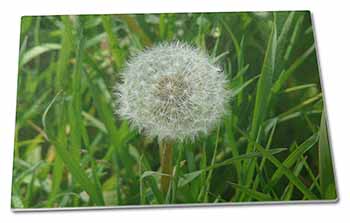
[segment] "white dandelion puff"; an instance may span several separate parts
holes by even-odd
[[[123,119],[129,120],[132,126],[140,131],[150,137],[158,137],[159,140],[178,140],[182,141],[186,139],[194,140],[196,136],[202,133],[207,134],[217,125],[225,112],[226,106],[230,98],[229,91],[225,88],[227,81],[224,74],[219,67],[211,63],[208,55],[198,49],[183,43],[176,42],[162,44],[145,50],[131,59],[124,70],[121,74],[122,84],[117,84],[115,90],[117,105],[117,114]]]

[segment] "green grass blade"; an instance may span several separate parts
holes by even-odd
[[[291,200],[291,198],[293,194],[295,186],[290,182],[289,182],[280,200],[284,200],[286,201]],[[306,164],[307,157],[303,157],[296,165],[293,172],[295,174],[293,175],[299,176],[301,172],[303,169],[305,162]]]
[[[302,24],[304,19],[304,15],[300,15],[297,20],[295,26],[294,24],[294,29],[291,37],[290,42],[288,46],[284,56],[283,57],[284,61],[286,62],[288,61],[293,50],[296,42],[297,42],[297,37],[299,36],[301,29]]]
[[[282,28],[278,37],[277,43],[276,58],[276,66],[274,74],[274,80],[276,77],[276,75],[279,75],[283,68],[284,64],[283,56],[285,53],[289,39],[290,39],[290,33],[292,26],[293,19],[295,15],[295,12],[290,12]]]
[[[283,93],[289,93],[298,91],[305,90],[312,88],[317,87],[317,85],[312,83],[313,84],[306,84],[295,86],[288,88],[286,88],[286,89],[281,92]]]
[[[84,171],[79,165],[79,162],[66,150],[64,145],[60,144],[62,143],[57,141],[56,142],[57,147],[56,148],[57,152],[63,161],[74,178],[83,188],[91,197],[95,204],[99,206],[103,206],[104,202],[102,198],[98,193],[96,185],[93,184]]]
[[[276,32],[274,27],[271,32],[271,33],[266,51],[265,58],[262,67],[260,76],[258,82],[255,102],[253,116],[252,124],[250,132],[250,137],[255,139],[257,136],[260,127],[265,117],[268,104],[268,96],[270,92],[272,84],[272,78],[274,73],[275,61],[276,50],[277,44],[277,37]],[[248,145],[247,152],[251,151],[253,147],[252,145]]]
[[[280,90],[288,79],[295,71],[300,65],[302,65],[311,54],[314,53],[315,47],[313,44],[309,49],[304,52],[291,66],[280,75],[277,81],[273,84],[272,91],[275,93],[279,92]]]
[[[207,168],[200,170],[195,171],[182,175],[179,181],[179,187],[182,187],[189,183],[202,174],[203,172],[212,170],[221,167],[234,164],[237,161],[241,160],[252,159],[257,157],[261,157],[263,154],[259,152],[252,152],[252,153],[236,156],[232,158],[226,160],[219,163],[214,163],[216,164],[207,167]],[[282,152],[286,150],[285,148],[278,148],[276,149],[271,149],[271,154],[276,154]]]
[[[39,56],[44,53],[49,52],[53,50],[59,50],[61,49],[61,45],[60,44],[52,43],[44,43],[44,44],[36,46],[35,46],[24,53],[21,59],[20,66],[21,67],[22,67],[35,58]]]
[[[290,168],[296,163],[298,159],[299,159],[317,143],[319,139],[318,134],[315,134],[306,140],[284,160],[283,165],[283,167]],[[270,180],[269,185],[270,187],[274,187],[281,178],[283,176],[283,172],[282,168],[278,168],[273,174]]]
[[[322,100],[322,93],[320,93],[312,97],[307,99],[299,104],[280,114],[277,117],[279,120],[280,121],[284,119],[290,115],[296,112],[300,112],[303,108],[314,104],[315,103],[320,100]]]
[[[263,193],[255,190],[250,189],[244,186],[242,186],[238,184],[230,182],[228,182],[229,184],[238,190],[240,190],[244,192],[246,194],[255,199],[259,201],[272,201],[274,200],[270,195],[266,194]]]
[[[277,37],[275,23],[270,35],[265,54],[265,56],[261,71],[261,74],[258,81],[257,89],[254,108],[251,128],[249,134],[250,138],[255,139],[259,142],[258,138],[257,140],[259,130],[263,122],[267,112],[267,108],[269,103],[269,98],[275,66],[275,59],[277,44]],[[252,182],[255,168],[254,161],[244,162],[244,168],[245,174],[244,185],[249,186]],[[248,153],[253,151],[254,147],[254,143],[248,143],[246,151]],[[243,199],[242,195],[240,199]]]
[[[73,72],[71,86],[71,95],[73,96],[71,101],[71,105],[68,110],[69,114],[70,122],[72,127],[71,130],[72,154],[76,160],[80,162],[80,154],[82,145],[81,144],[81,133],[83,129],[83,124],[81,114],[82,107],[81,106],[81,79],[82,61],[82,57],[84,49],[84,43],[83,34],[79,24],[75,25],[78,26],[77,31],[78,32],[76,40],[76,50],[75,48],[76,53],[75,57],[76,61]]]
[[[241,93],[242,91],[256,80],[259,78],[259,74],[258,76],[254,76],[254,77],[250,79],[245,82],[240,86],[236,87],[232,89],[232,96],[234,97]]]
[[[301,191],[308,199],[313,200],[317,200],[319,199],[313,192],[308,189],[298,177],[294,175],[292,171],[285,166],[275,157],[269,151],[265,150],[262,146],[258,145],[257,146],[258,150],[261,151],[264,156],[277,167],[280,169],[281,169],[282,173]]]
[[[322,198],[327,199],[336,199],[337,197],[336,189],[335,180],[332,162],[332,158],[330,146],[328,138],[327,128],[326,117],[325,113],[322,113],[320,132],[320,136],[318,144],[319,144],[319,158],[320,166],[319,164],[320,182],[320,186],[321,190]]]
[[[54,163],[52,179],[52,185],[50,195],[49,195],[47,203],[47,207],[53,207],[54,203],[56,200],[57,193],[59,192],[59,189],[62,179],[63,172],[64,168],[64,164],[61,158],[57,156],[55,159]]]
[[[270,150],[267,150],[259,144],[257,143],[246,135],[242,130],[238,129],[237,129],[240,133],[244,135],[249,141],[250,142],[254,144],[254,145],[261,154],[281,171],[283,175],[287,177],[291,183],[292,182],[309,200],[318,200],[318,197],[304,185],[304,183],[296,176],[293,173],[289,168],[284,165],[272,154]]]

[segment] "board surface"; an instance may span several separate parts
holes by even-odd
[[[335,201],[337,197],[325,110],[310,13],[305,11],[285,12],[250,12],[113,15],[33,16],[22,17],[21,30],[12,193],[12,208],[16,210],[97,207],[137,207],[167,205],[233,204],[259,202]],[[176,118],[169,107],[180,108],[168,98],[170,93],[177,95],[179,90],[188,90],[188,96],[181,96],[181,108],[186,107]],[[158,117],[158,112],[150,112],[159,101],[165,97],[168,103],[161,108],[167,109]],[[188,70],[199,79],[177,86]],[[158,89],[168,83],[174,84],[176,92]],[[122,87],[129,83],[133,83],[127,91]],[[185,106],[182,101],[191,101],[191,106]],[[212,76],[223,77],[221,82]],[[160,80],[152,80],[160,75]]]

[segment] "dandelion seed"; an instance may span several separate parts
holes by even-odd
[[[225,87],[227,81],[224,74],[219,67],[211,63],[208,56],[203,52],[184,43],[176,42],[162,44],[146,50],[140,53],[131,59],[121,75],[123,83],[117,85],[115,91],[117,98],[117,114],[122,118],[130,121],[132,126],[150,137],[158,137],[159,140],[183,140],[188,139],[193,140],[200,134],[206,134],[217,125],[222,116],[225,112],[225,108],[230,97],[229,92]]]

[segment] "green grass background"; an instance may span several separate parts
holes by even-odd
[[[310,14],[309,12],[295,12],[188,13],[176,14],[50,16],[27,16],[22,18],[17,101],[16,127],[14,155],[12,201],[12,208],[34,208],[169,204],[210,203],[259,201],[332,200],[337,198],[322,94]],[[194,142],[174,144],[173,173],[170,190],[163,194],[159,188],[159,148],[156,140],[151,140],[130,129],[126,121],[119,120],[114,113],[112,91],[114,84],[119,81],[119,74],[130,56],[145,48],[161,42],[176,40],[184,41],[200,48],[208,53],[213,62],[220,64],[229,80],[234,98],[230,105],[230,112],[210,135],[201,137]]]

